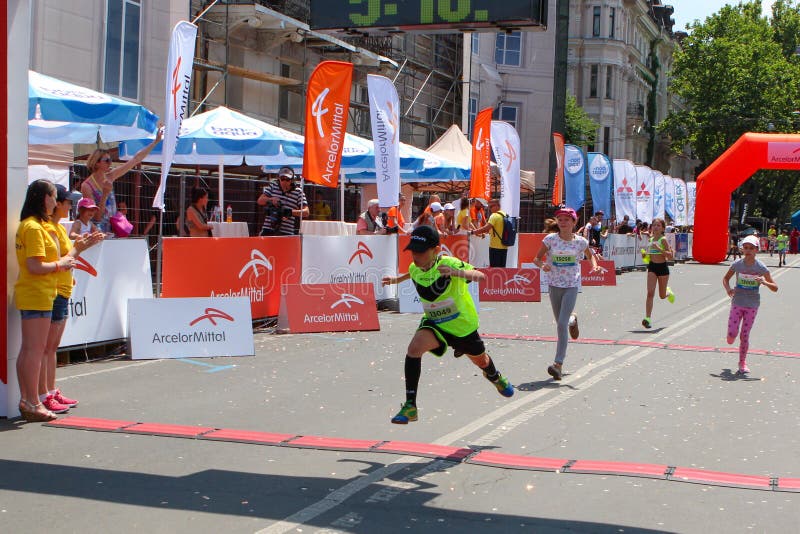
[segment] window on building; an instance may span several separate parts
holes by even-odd
[[[497,120],[504,121],[508,123],[516,129],[519,115],[519,106],[510,104],[498,106],[493,113],[493,117]]]
[[[471,35],[471,53],[476,55],[479,54],[480,46],[479,34],[477,32],[473,32]]]
[[[590,98],[597,98],[598,94],[598,65],[592,65],[590,69],[590,87],[589,94]]]
[[[610,155],[611,128],[607,126],[603,128],[603,154]]]
[[[615,36],[615,24],[616,8],[611,7],[610,10],[609,21],[610,25],[609,30],[609,38],[614,38]]]
[[[510,33],[501,32],[497,34],[496,39],[495,61],[498,65],[521,66],[521,53],[522,35],[520,31],[515,31]]]
[[[598,6],[593,7],[592,32],[592,37],[600,37],[601,15],[601,8],[602,7]]]
[[[608,99],[613,99],[613,88],[612,84],[613,76],[613,68],[610,64],[606,68],[606,75],[605,98]]]
[[[469,99],[468,122],[467,135],[470,139],[472,135],[472,131],[477,114],[478,110],[478,102],[477,98],[470,97]]]
[[[302,120],[302,96],[299,92],[296,86],[279,86],[279,107],[278,114],[279,118],[288,121],[299,124]],[[291,65],[280,63],[280,76],[291,78],[298,72],[293,72]]]
[[[103,88],[104,92],[136,100],[139,95],[139,69],[141,4],[140,0],[106,0],[106,28],[104,58],[104,81]]]

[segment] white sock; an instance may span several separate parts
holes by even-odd
[[[39,401],[42,402],[46,400],[48,396],[48,394],[40,394],[39,396],[38,394]]]
[[[48,395],[52,395],[55,396],[55,395],[58,390],[56,389],[48,391]]]

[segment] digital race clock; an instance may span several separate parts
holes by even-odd
[[[547,21],[547,0],[311,0],[311,29],[319,30],[372,33],[376,32],[417,30],[426,32],[437,31],[472,30],[526,27],[538,27],[543,30]]]

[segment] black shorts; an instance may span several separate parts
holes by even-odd
[[[658,276],[667,276],[670,274],[667,262],[659,263],[653,262],[651,261],[648,265],[648,272],[652,272]]]
[[[417,330],[424,329],[428,329],[432,331],[440,343],[438,347],[430,351],[432,353],[437,356],[442,356],[446,351],[449,344],[455,351],[459,351],[467,355],[478,356],[482,355],[486,351],[485,346],[477,331],[477,330],[463,337],[459,337],[441,330],[437,324],[423,317]]]

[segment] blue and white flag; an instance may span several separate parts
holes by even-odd
[[[379,203],[381,207],[392,207],[397,205],[400,192],[399,115],[399,100],[397,92],[391,80],[383,76],[369,74],[367,79],[373,142],[375,155],[375,163],[376,181]]]
[[[686,182],[687,200],[687,225],[694,225],[695,211],[696,187],[696,182]]]
[[[586,168],[584,155],[582,151],[579,147],[572,145],[565,145],[565,158],[564,171],[565,193],[565,202],[566,206],[577,211],[585,204],[585,174]]]
[[[688,208],[686,190],[686,185],[684,181],[676,178],[673,178],[675,205],[675,211],[674,224],[677,226],[684,226],[688,224]]]
[[[655,170],[653,171],[654,177],[653,202],[653,214],[654,218],[659,218],[664,219],[665,215],[665,180],[664,176],[660,171]]]
[[[669,176],[664,176],[665,186],[665,213],[670,217],[674,225],[675,215],[675,198],[673,178]]]
[[[612,165],[609,159],[605,154],[590,152],[588,158],[589,177],[591,197],[594,211],[603,211],[606,218],[611,218],[611,194],[613,182],[613,176]]]

